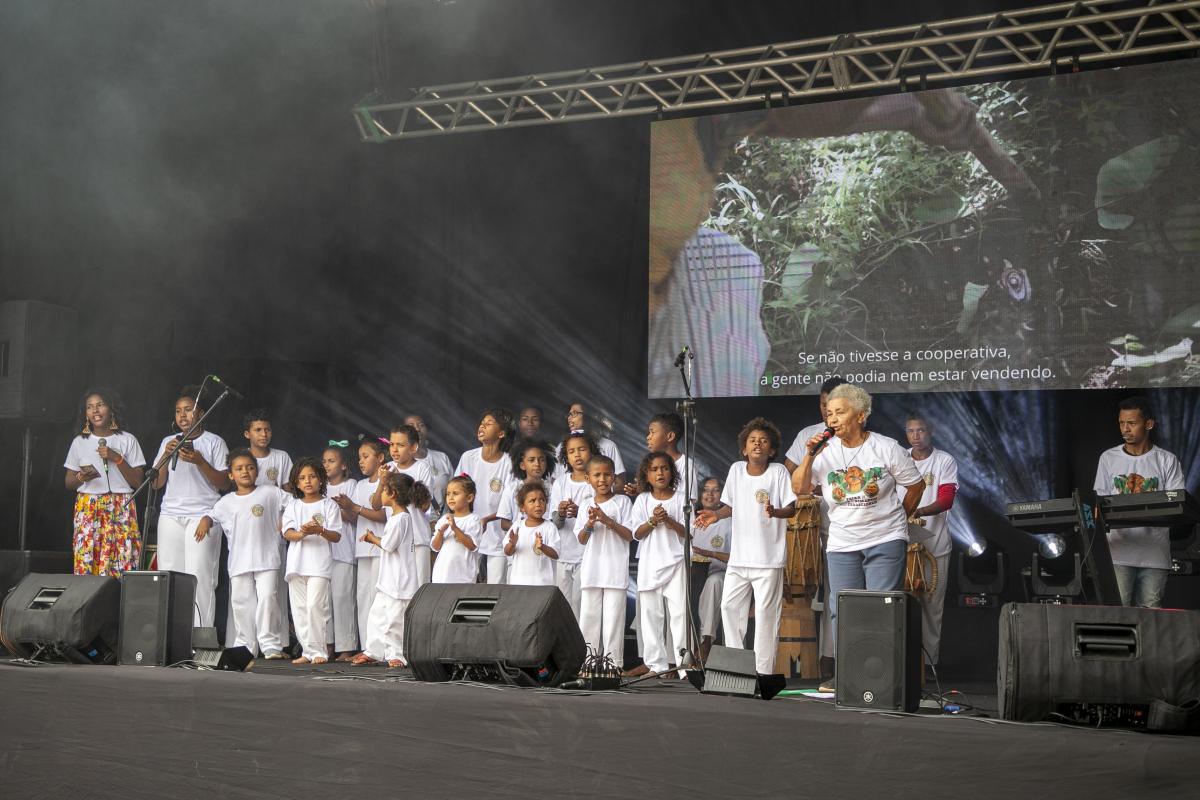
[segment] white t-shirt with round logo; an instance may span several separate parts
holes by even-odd
[[[207,515],[220,497],[219,491],[208,481],[197,465],[189,463],[180,458],[172,468],[170,459],[161,468],[167,479],[161,507],[162,515],[180,517],[198,517]],[[228,448],[223,439],[207,430],[189,442],[211,467],[221,473],[228,470]],[[169,442],[177,438],[173,435],[163,438],[155,458],[155,464],[161,459]]]
[[[119,469],[110,458],[107,478],[105,472],[105,464],[97,452],[100,439],[104,439],[109,450],[119,453],[130,467],[142,467],[146,464],[143,452],[136,437],[124,430],[104,436],[76,436],[72,442],[64,464],[65,468],[77,473],[84,465],[92,466],[99,473],[97,477],[82,484],[76,491],[83,494],[104,494],[109,492],[109,485],[113,494],[130,494],[133,490]]]
[[[262,458],[256,458],[258,469],[257,485],[269,485],[281,488],[288,482],[293,465],[290,455],[284,451],[277,449],[270,449],[268,455]]]
[[[953,457],[944,451],[933,449],[928,458],[921,460],[914,459],[914,464],[924,480],[925,487],[919,503],[921,507],[934,503],[937,499],[938,488],[942,485],[958,485],[957,463]],[[911,525],[908,529],[910,542],[921,543],[936,558],[952,553],[953,545],[949,530],[949,520],[950,510],[936,515],[924,517],[925,526]],[[902,505],[906,492],[906,488],[897,485],[898,498]]]
[[[731,548],[732,519],[727,518],[719,520],[703,529],[697,528],[693,530],[693,548],[697,547],[714,552],[729,553]],[[726,568],[726,563],[713,557],[710,562],[709,573],[723,572]]]
[[[1123,445],[1106,450],[1100,457],[1094,487],[1095,492],[1100,495],[1132,494],[1185,489],[1185,479],[1177,457],[1172,453],[1155,446],[1142,455],[1134,456],[1125,452]],[[1118,528],[1109,531],[1107,536],[1113,563],[1117,565],[1142,568],[1170,569],[1171,565],[1170,544],[1170,529],[1165,527],[1142,527],[1138,528]]]
[[[332,544],[323,537],[318,535],[309,535],[298,541],[289,541],[285,571],[285,580],[297,576],[330,578],[332,573]],[[284,510],[282,524],[282,531],[298,530],[312,519],[328,530],[342,532],[342,523],[340,510],[336,503],[325,496],[315,502],[309,503],[294,497]]]
[[[260,486],[245,495],[230,493],[220,498],[208,515],[218,524],[228,540],[228,571],[231,576],[280,569],[281,520],[284,508],[294,500],[292,496],[273,486]]]
[[[471,477],[477,487],[472,512],[480,519],[497,513],[504,490],[511,476],[512,465],[511,459],[503,452],[496,462],[487,462],[482,457],[482,448],[476,448],[463,453],[455,471],[456,476],[464,473]],[[478,554],[485,556],[503,555],[503,531],[497,518],[489,523],[478,541]]]
[[[812,479],[820,488],[830,518],[827,552],[847,552],[860,551],[893,540],[908,540],[908,526],[897,488],[911,486],[924,480],[909,454],[895,439],[870,431],[862,445],[847,449],[838,437],[832,437],[824,449],[814,458]]]
[[[783,568],[786,564],[786,518],[767,518],[765,510],[768,501],[778,510],[796,501],[787,468],[781,463],[770,463],[762,475],[750,475],[747,461],[738,461],[731,465],[720,501],[732,508],[732,541],[728,566],[752,568]]]

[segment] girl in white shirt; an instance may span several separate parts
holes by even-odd
[[[497,512],[510,470],[508,452],[512,445],[515,426],[512,414],[505,409],[491,408],[483,414],[478,426],[476,435],[481,447],[464,452],[455,471],[457,475],[467,474],[473,480],[476,491],[473,507],[479,515],[482,532],[478,541],[477,554],[485,566],[486,580],[490,583],[503,583],[507,560],[503,554],[503,533]]]
[[[156,489],[166,487],[161,503],[158,530],[157,567],[162,570],[184,572],[196,576],[195,626],[213,627],[215,618],[215,596],[220,548],[220,530],[215,525],[206,536],[196,537],[197,527],[201,519],[210,512],[224,490],[229,489],[227,445],[219,436],[192,426],[205,414],[199,400],[199,387],[189,386],[182,389],[175,403],[175,424],[181,433],[163,438],[155,458],[155,466],[160,470],[153,484]],[[183,434],[193,434],[186,444],[182,443]]]
[[[532,480],[523,484],[517,492],[516,501],[523,519],[509,529],[505,550],[506,557],[510,558],[508,580],[509,584],[549,586],[555,586],[555,562],[558,558],[558,531],[554,524],[545,520],[548,499],[546,489],[540,481]]]
[[[686,501],[685,492],[676,490],[679,480],[675,461],[668,453],[660,451],[647,454],[639,467],[636,481],[642,490],[633,505],[631,516],[634,538],[639,541],[638,587],[644,663],[652,672],[664,673],[671,662],[679,663],[679,658],[668,652],[663,636],[665,603],[672,639],[676,647],[684,647],[687,641],[687,601],[683,541],[688,532],[682,523]]]
[[[705,661],[713,645],[720,622],[720,607],[725,577],[726,563],[729,559],[731,519],[721,519],[704,529],[702,535],[697,535],[692,551],[695,555],[710,559],[709,569],[698,602],[698,624],[701,640],[698,654],[701,662]],[[698,505],[700,509],[716,512],[720,508],[723,480],[717,477],[709,477],[702,484]]]
[[[369,530],[362,537],[362,541],[380,549],[380,567],[376,592],[370,612],[364,651],[352,660],[353,665],[368,665],[385,659],[390,669],[407,666],[403,648],[405,612],[418,587],[414,550],[413,526],[418,516],[409,513],[414,485],[411,476],[394,472],[382,478],[381,500],[391,512],[382,537]]]
[[[291,610],[297,637],[303,649],[302,655],[293,660],[293,664],[327,664],[325,622],[329,608],[329,593],[333,559],[331,545],[341,539],[342,521],[338,505],[326,497],[327,479],[323,466],[316,458],[304,457],[295,463],[288,482],[292,486],[295,499],[284,512],[282,524],[284,538],[289,542],[285,574],[289,587]]]
[[[446,514],[437,522],[431,545],[432,550],[438,554],[434,563],[432,578],[432,583],[475,583],[478,575],[477,552],[478,542],[482,529],[480,521],[472,510],[475,497],[475,484],[467,475],[459,475],[451,479],[447,487],[445,500]]]
[[[523,440],[518,442],[511,451],[512,475],[501,499],[497,512],[502,530],[508,531],[514,523],[520,522],[523,518],[520,503],[517,499],[517,493],[526,482],[536,482],[543,483],[543,489],[549,481],[547,473],[555,461],[554,448],[546,441]]]
[[[377,489],[379,477],[388,473],[385,467],[387,446],[376,438],[363,436],[358,447],[358,464],[363,477],[356,485],[351,493],[333,497],[346,519],[354,522],[356,541],[371,525],[382,526],[387,521],[387,510],[373,508],[371,499]],[[357,628],[361,646],[367,628],[368,616],[378,578],[378,549],[357,540],[355,547],[356,567],[356,579],[355,600]]]
[[[118,420],[119,398],[109,390],[89,390],[81,401],[82,432],[73,440],[64,465],[66,489],[75,490],[73,554],[74,573],[117,577],[123,572],[138,568],[141,552],[136,505],[131,491],[142,482],[145,461],[140,445],[133,435],[120,429]]]
[[[330,605],[331,615],[326,621],[326,637],[333,649],[335,661],[349,662],[357,651],[358,639],[356,601],[356,520],[351,511],[342,510],[342,539],[332,546],[333,559],[330,586]],[[349,478],[349,466],[344,448],[332,443],[322,453],[322,463],[328,478],[328,497],[336,503],[340,496],[348,499],[338,504],[341,511],[344,503],[351,506],[358,481]]]
[[[599,454],[596,443],[585,433],[571,433],[564,438],[559,448],[560,465],[565,471],[553,484],[549,500],[552,521],[561,532],[559,554],[556,570],[557,585],[568,601],[578,621],[580,615],[582,588],[580,573],[584,548],[575,535],[576,523],[579,510],[594,494],[587,472],[587,466],[592,457]]]

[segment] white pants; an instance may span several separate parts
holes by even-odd
[[[275,634],[285,649],[290,645],[290,629],[289,620],[290,596],[288,584],[284,577],[287,553],[288,542],[281,539],[280,558],[281,567],[276,573],[275,589],[278,606],[281,612],[275,628]]]
[[[721,608],[726,644],[731,647],[742,648],[747,630],[750,604],[753,597],[755,611],[755,632],[754,647],[757,671],[761,674],[773,674],[777,650],[782,601],[783,568],[757,568],[728,566],[726,573]]]
[[[582,589],[580,581],[580,563],[567,563],[560,561],[556,563],[556,584],[568,602],[576,618],[581,624],[581,605]]]
[[[715,640],[721,617],[721,605],[725,575],[725,570],[711,572],[707,577],[699,598],[699,620],[701,637],[711,637]]]
[[[334,559],[332,563],[332,571],[330,583],[330,613],[326,618],[326,643],[333,645],[336,652],[351,652],[357,649],[358,635],[355,597],[356,591],[356,564],[347,563]]]
[[[231,646],[245,646],[255,655],[281,651],[281,645],[274,633],[280,613],[274,592],[278,570],[266,570],[230,576],[230,615],[234,622],[234,635]]]
[[[506,582],[504,580],[507,570],[507,557],[502,554],[498,555],[490,555],[483,557],[486,561],[486,579],[488,584],[500,584]]]
[[[923,663],[936,665],[938,661],[946,587],[949,579],[949,570],[950,554],[935,557],[939,577],[934,591],[931,595],[921,595],[922,616]]]
[[[426,545],[414,545],[414,557],[416,565],[417,583],[418,587],[431,582],[432,554],[431,548]]]
[[[683,561],[675,566],[666,584],[659,588],[639,592],[644,648],[642,654],[644,662],[654,672],[665,672],[670,663],[681,664],[679,656],[667,648],[682,646],[687,642],[687,601]],[[664,619],[669,620],[670,643],[664,639]]]
[[[363,652],[377,660],[403,660],[404,616],[410,600],[397,600],[377,590],[369,615],[368,631]]]
[[[325,637],[325,620],[329,608],[330,582],[329,578],[310,576],[293,576],[288,582],[290,590],[290,599],[293,622],[302,648],[302,656],[311,659],[327,657]]]
[[[619,669],[623,663],[623,632],[625,623],[626,593],[625,589],[599,588],[582,588],[581,593],[580,616],[580,627],[586,643],[593,652],[610,656]]]
[[[194,534],[201,517],[181,517],[162,515],[158,522],[158,538],[157,565],[160,570],[180,572],[194,575],[197,580],[194,613],[194,626],[213,627],[215,619],[215,591],[217,582],[221,535],[220,526],[214,523],[207,536],[200,543],[195,540]]]
[[[358,629],[361,647],[366,647],[366,642],[370,609],[373,603],[378,580],[379,556],[373,557],[359,557],[357,561],[356,584],[356,604]]]

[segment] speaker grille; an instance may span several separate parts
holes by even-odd
[[[836,704],[844,707],[916,710],[919,705],[921,669],[921,631],[919,602],[902,592],[841,592],[838,597]]]

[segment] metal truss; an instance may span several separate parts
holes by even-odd
[[[473,131],[742,106],[857,92],[902,89],[910,82],[924,85],[1050,69],[1061,64],[1115,64],[1141,57],[1200,49],[1200,0],[1087,0],[896,28],[628,64],[414,89],[410,99],[398,102],[362,104],[352,110],[363,140],[373,142]]]

